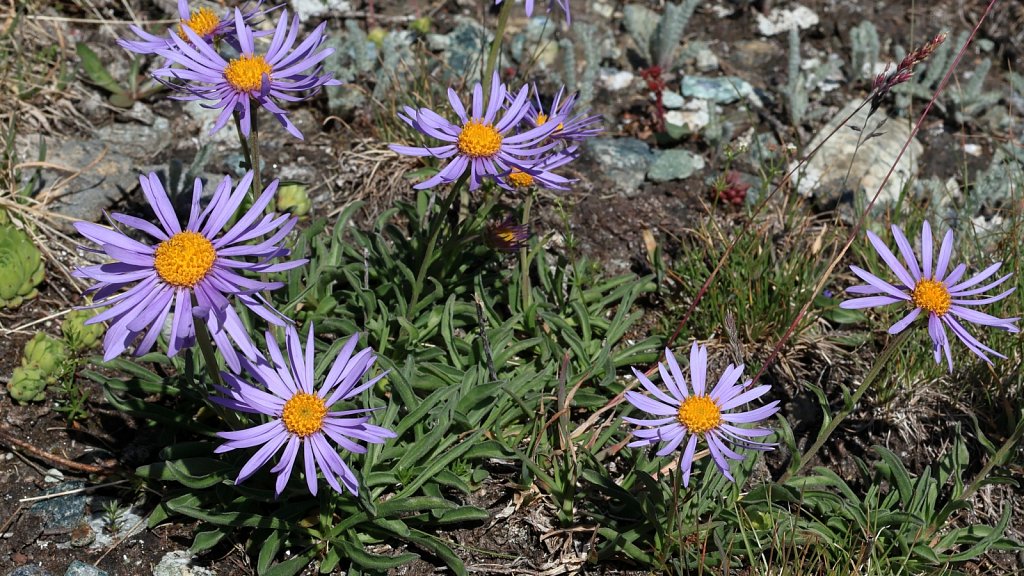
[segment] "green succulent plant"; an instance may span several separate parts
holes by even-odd
[[[67,357],[67,349],[63,341],[41,332],[26,343],[21,363],[23,368],[34,368],[40,370],[47,383],[55,383],[59,374],[61,365]]]
[[[24,300],[38,296],[37,286],[42,282],[45,272],[41,254],[31,241],[25,232],[8,225],[0,225],[0,307],[15,308],[21,305]]]
[[[14,369],[10,380],[7,385],[8,390],[12,399],[20,404],[36,401],[42,401],[45,397],[45,391],[47,384],[46,378],[42,371],[36,367],[29,367],[19,366]]]
[[[308,195],[306,185],[298,183],[288,183],[280,186],[277,193],[276,202],[276,207],[279,212],[289,212],[295,216],[300,217],[306,216],[310,212],[311,206],[311,202]]]
[[[61,327],[66,343],[73,351],[82,352],[93,348],[100,343],[104,334],[104,326],[100,323],[86,325],[85,322],[96,315],[90,310],[73,310],[64,317]]]

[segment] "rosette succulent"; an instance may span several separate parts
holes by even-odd
[[[7,385],[8,390],[12,399],[18,403],[23,404],[34,401],[42,401],[45,397],[45,391],[47,384],[45,376],[39,368],[35,367],[27,367],[21,366],[14,369],[10,380]]]
[[[24,300],[33,298],[38,295],[37,286],[42,282],[45,272],[40,252],[33,244],[26,233],[11,226],[0,226],[0,307],[15,308],[21,305]]]
[[[84,323],[97,314],[89,310],[81,310],[73,310],[66,315],[61,325],[61,330],[68,345],[72,350],[81,352],[91,349],[98,345],[101,341],[105,332],[104,324],[91,324],[87,325]]]
[[[35,368],[40,370],[44,379],[51,384],[55,382],[62,364],[67,357],[67,350],[64,341],[40,332],[26,343],[21,363],[24,368]]]

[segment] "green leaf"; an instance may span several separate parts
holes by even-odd
[[[208,531],[197,532],[194,537],[190,551],[194,553],[199,553],[215,546],[222,539],[227,535],[227,532],[220,528],[216,528]]]
[[[76,45],[76,51],[82,62],[83,67],[91,82],[101,88],[113,94],[126,94],[126,90],[120,86],[118,82],[112,77],[103,65],[97,55],[84,43],[78,42]]]
[[[315,556],[317,551],[316,547],[310,547],[301,554],[286,561],[276,564],[261,574],[261,576],[293,576],[301,571],[308,566]]]
[[[888,466],[888,475],[890,480],[895,482],[900,495],[900,502],[906,505],[911,501],[912,495],[912,481],[907,470],[903,465],[901,460],[892,452],[879,444],[872,447]]]
[[[451,549],[445,542],[427,533],[412,529],[408,541],[413,544],[432,553],[444,562],[452,572],[459,576],[468,576],[464,565],[462,561]]]
[[[260,550],[258,555],[256,569],[258,573],[262,574],[266,572],[271,563],[275,558],[280,550],[282,543],[282,532],[274,530],[260,532],[267,535],[261,541],[259,546]]]
[[[382,571],[394,569],[418,559],[419,555],[411,553],[404,553],[393,556],[388,556],[370,553],[365,550],[362,546],[358,546],[344,540],[337,543],[337,546],[342,549],[346,557],[359,566],[369,570]]]
[[[462,506],[457,508],[446,510],[437,515],[433,523],[442,524],[455,524],[459,523],[484,521],[490,518],[489,514],[486,510],[472,506]]]

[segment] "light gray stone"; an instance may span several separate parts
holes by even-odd
[[[291,0],[292,8],[303,22],[311,18],[324,16],[330,13],[338,14],[350,12],[352,9],[350,0]]]
[[[594,138],[587,142],[585,153],[594,164],[599,174],[608,184],[627,197],[633,197],[638,195],[649,165],[653,158],[653,154],[647,144],[634,138]]]
[[[879,109],[868,118],[869,107],[865,106],[823,144],[818,152],[796,173],[797,191],[802,195],[813,199],[815,204],[824,209],[832,209],[845,202],[844,198],[851,190],[857,194],[867,194],[865,204],[878,190],[904,143],[911,134],[906,122],[887,118],[884,110]],[[915,139],[896,165],[895,170],[882,188],[874,208],[879,210],[894,203],[898,198],[904,185],[918,174],[918,159],[923,151],[921,144]],[[820,130],[803,149],[812,151],[845,119],[862,103],[855,99],[834,115],[834,119]]]
[[[706,100],[694,99],[684,103],[681,110],[671,110],[665,114],[665,118],[666,122],[683,128],[687,134],[699,132],[703,128],[709,124],[710,120],[709,102]]]
[[[164,555],[153,571],[153,576],[216,576],[215,572],[208,568],[193,565],[193,555],[187,550],[170,552]]]
[[[632,84],[635,77],[631,72],[622,70],[612,70],[602,69],[600,75],[600,80],[606,89],[613,92],[623,90],[629,88]]]
[[[687,178],[705,167],[705,163],[702,157],[682,149],[670,149],[659,152],[647,171],[647,179],[656,182],[665,182]]]
[[[683,96],[677,92],[670,90],[664,90],[662,93],[662,101],[665,108],[672,110],[682,108],[685,102]]]
[[[744,98],[755,96],[754,88],[746,81],[734,76],[711,77],[697,76],[685,76],[681,83],[682,96],[707,100],[722,104],[728,104]]]
[[[69,566],[65,573],[65,576],[108,576],[106,572],[90,564],[75,559]]]
[[[819,17],[814,11],[800,4],[794,4],[789,8],[773,8],[767,16],[755,10],[758,32],[764,36],[773,36],[790,30],[795,27],[802,30],[816,26],[819,22]]]
[[[39,178],[35,197],[46,204],[48,210],[60,215],[93,222],[99,221],[106,210],[137,186],[136,162],[118,149],[98,139],[89,140],[42,137],[45,147],[44,161],[49,165],[38,172]],[[25,160],[36,160],[40,155],[40,135],[29,135],[18,139],[16,145],[19,157]],[[71,222],[63,218],[56,218],[53,222],[64,231],[70,233],[75,232]],[[26,169],[22,176],[27,179],[37,173]]]
[[[134,123],[112,123],[96,130],[95,135],[100,140],[110,145],[120,153],[128,156],[137,160],[151,160],[159,155],[166,148],[170,141],[168,137],[170,129],[169,121],[164,117],[154,116],[150,126]]]

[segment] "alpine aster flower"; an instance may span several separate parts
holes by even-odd
[[[499,159],[494,163],[503,170],[498,179],[499,185],[508,189],[523,189],[535,186],[555,190],[569,190],[568,185],[576,181],[557,174],[552,171],[569,163],[578,157],[577,148],[573,146],[566,149],[541,158],[532,164],[521,164],[520,167],[507,165]]]
[[[333,48],[322,48],[326,23],[322,23],[299,45],[295,46],[300,24],[296,14],[289,27],[287,10],[283,11],[266,53],[258,54],[255,50],[253,29],[245,23],[241,10],[236,9],[233,16],[241,55],[227,61],[189,27],[183,28],[188,39],[172,36],[175,47],[156,51],[171,63],[153,72],[154,77],[166,79],[167,84],[183,93],[175,97],[185,100],[202,100],[214,102],[209,107],[221,110],[211,134],[223,127],[236,111],[240,113],[241,129],[244,136],[250,135],[254,105],[268,110],[295,137],[302,139],[302,134],[287,117],[287,113],[277,102],[298,102],[316,93],[323,86],[341,84],[328,73],[323,73],[321,62],[334,52]],[[175,68],[170,64],[178,64],[183,68]]]
[[[124,39],[117,39],[118,44],[132,52],[139,54],[154,54],[163,49],[175,49],[175,44],[172,38],[175,35],[188,43],[189,39],[185,29],[190,29],[206,43],[215,44],[222,40],[237,46],[236,24],[230,12],[221,17],[208,8],[202,7],[195,10],[190,9],[188,0],[178,0],[178,9],[180,22],[176,29],[171,29],[163,36],[155,36],[134,25],[129,28],[141,39],[136,41]],[[242,13],[243,22],[249,23],[261,14],[258,6]]]
[[[321,386],[315,390],[313,325],[310,326],[304,351],[297,331],[292,325],[286,328],[287,361],[270,331],[265,334],[270,361],[261,355],[253,362],[243,359],[241,373],[254,379],[258,387],[235,375],[221,372],[227,387],[218,389],[224,396],[211,397],[213,401],[235,410],[268,416],[268,422],[243,430],[217,433],[227,441],[216,449],[217,453],[257,446],[261,446],[240,470],[235,482],[239,484],[249,478],[284,446],[284,451],[280,460],[270,471],[277,474],[275,492],[279,497],[288,482],[301,447],[307,487],[316,496],[318,484],[317,469],[321,470],[329,485],[337,492],[343,492],[342,486],[354,495],[358,493],[358,479],[328,440],[351,453],[365,453],[366,449],[353,440],[378,444],[396,436],[391,430],[370,424],[367,414],[375,409],[331,410],[335,403],[355,397],[384,377],[384,373],[360,385],[359,382],[377,360],[371,349],[366,348],[353,355],[358,342],[358,334],[352,336],[341,349]]]
[[[847,288],[846,293],[868,295],[841,302],[840,308],[855,309],[882,306],[900,302],[910,306],[910,312],[887,330],[891,334],[897,334],[906,328],[923,313],[927,314],[929,335],[932,339],[935,361],[940,364],[943,350],[951,372],[953,368],[950,345],[945,328],[949,328],[969,349],[990,364],[986,352],[1001,358],[1005,357],[983,344],[968,332],[961,321],[1002,329],[1012,333],[1020,332],[1014,324],[1019,318],[1001,319],[967,307],[989,304],[1004,299],[1016,289],[1011,288],[1000,294],[972,300],[966,297],[979,295],[1000,285],[1013,275],[1009,274],[980,287],[974,287],[991,277],[1000,269],[1001,262],[997,262],[971,278],[962,281],[967,266],[962,263],[949,270],[953,249],[953,230],[947,231],[939,249],[938,258],[933,269],[933,240],[929,224],[924,222],[921,234],[922,259],[920,265],[909,241],[898,226],[892,225],[892,231],[906,267],[878,236],[868,230],[868,239],[886,264],[901,283],[894,285],[856,266],[851,266],[851,270],[868,284]]]
[[[577,99],[577,94],[565,95],[565,86],[561,87],[555,96],[550,107],[546,108],[541,104],[539,92],[534,85],[533,91],[534,95],[533,102],[527,104],[528,110],[524,117],[525,122],[529,125],[535,127],[544,125],[551,118],[565,118],[558,125],[550,137],[555,140],[566,142],[579,142],[599,134],[602,130],[599,125],[603,118],[597,114],[589,116],[585,113],[573,115],[572,111]]]
[[[562,9],[565,15],[567,24],[571,24],[570,4],[570,0],[550,0],[548,10],[550,13],[551,8],[556,5]],[[531,17],[534,9],[535,0],[525,0],[525,11],[527,17]],[[503,0],[495,0],[495,5],[501,4]]]
[[[444,159],[451,158],[450,162],[434,176],[413,187],[417,189],[426,189],[444,183],[452,183],[470,170],[470,190],[478,189],[484,177],[496,178],[500,187],[510,187],[500,177],[515,169],[525,171],[532,165],[536,176],[546,176],[544,169],[534,166],[545,153],[554,147],[555,143],[543,143],[556,128],[556,122],[509,135],[520,122],[527,111],[528,87],[523,87],[511,101],[501,118],[497,118],[506,99],[507,88],[494,73],[490,98],[484,108],[482,85],[478,82],[473,89],[471,116],[467,115],[465,107],[453,89],[448,90],[449,101],[461,124],[454,124],[428,108],[413,109],[407,106],[404,114],[399,114],[400,119],[427,136],[441,140],[446,143],[436,147],[414,147],[391,144],[390,149],[400,154],[415,156],[431,156]]]
[[[727,444],[762,451],[770,450],[775,445],[751,440],[771,434],[772,430],[765,428],[744,428],[737,425],[755,423],[778,413],[778,400],[745,412],[728,412],[760,397],[770,389],[770,385],[763,385],[748,389],[751,379],[737,385],[745,366],[728,366],[710,393],[706,392],[707,372],[707,348],[694,342],[691,348],[689,368],[692,390],[689,386],[671,350],[666,350],[667,366],[660,362],[658,368],[668,394],[658,388],[640,371],[633,369],[634,374],[653,398],[630,390],[626,392],[626,400],[635,407],[657,417],[653,419],[622,418],[627,422],[648,428],[634,430],[633,434],[640,439],[627,445],[633,447],[665,443],[655,454],[663,457],[676,450],[687,439],[681,458],[684,486],[688,486],[694,454],[699,437],[704,439],[716,465],[729,480],[734,480],[729,470],[729,460],[742,460],[746,457],[734,451]]]
[[[304,259],[271,264],[272,259],[289,256],[290,251],[280,244],[298,220],[290,215],[263,215],[264,209],[273,198],[279,182],[273,181],[245,214],[225,232],[224,229],[249,191],[253,174],[247,172],[232,193],[232,179],[226,176],[217,188],[209,205],[201,209],[202,180],[196,179],[187,223],[183,229],[156,173],[139,177],[142,190],[161,226],[127,214],[111,213],[111,220],[153,238],[156,243],[138,241],[116,228],[112,230],[93,223],[75,222],[76,229],[100,248],[88,250],[114,258],[114,262],[77,268],[74,275],[97,282],[85,292],[94,294],[94,302],[85,308],[111,306],[85,323],[112,322],[104,338],[105,361],[116,357],[136,342],[136,356],[151,350],[167,318],[171,317],[167,351],[169,357],[195,344],[194,317],[205,321],[227,364],[236,370],[240,363],[231,343],[232,339],[244,354],[254,358],[255,351],[229,297],[240,302],[256,314],[277,326],[287,323],[258,293],[283,287],[283,282],[269,282],[243,276],[243,272],[270,273],[292,269],[306,263]],[[250,243],[272,233],[272,237]]]
[[[509,216],[499,222],[493,222],[486,227],[485,238],[485,243],[495,249],[505,252],[515,252],[526,245],[531,235],[528,226],[522,224],[518,224],[514,216]]]

